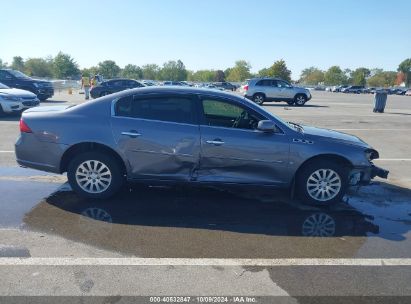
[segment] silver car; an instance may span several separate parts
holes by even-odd
[[[249,99],[260,105],[267,101],[282,102],[280,101],[286,102],[290,105],[303,106],[307,101],[311,99],[311,94],[309,90],[305,88],[297,87],[293,86],[287,82],[283,80],[276,78],[255,78],[249,80],[247,84],[243,88],[244,96]]]
[[[333,131],[286,122],[252,102],[240,96],[215,90],[175,87],[147,87],[119,92],[76,106],[58,106],[33,108],[24,112],[20,124],[21,134],[15,145],[17,161],[21,166],[57,173],[67,172],[69,183],[79,195],[92,198],[107,198],[118,192],[127,180],[148,183],[182,183],[216,185],[253,185],[290,188],[306,203],[329,204],[341,199],[349,185],[366,184],[375,176],[387,177],[388,172],[373,165],[372,159],[378,158],[378,152],[357,137]]]
[[[0,117],[6,114],[19,113],[29,108],[39,105],[40,101],[34,93],[25,90],[19,89],[11,88],[1,83],[0,84]]]

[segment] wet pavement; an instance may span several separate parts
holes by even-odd
[[[345,258],[392,258],[411,257],[410,229],[411,225],[411,190],[381,183],[359,189],[353,189],[344,201],[333,207],[323,208],[307,206],[298,201],[289,199],[287,193],[269,190],[241,189],[237,188],[224,190],[208,188],[168,188],[133,185],[124,189],[122,193],[109,200],[102,201],[79,198],[64,181],[65,177],[41,173],[37,171],[19,168],[0,168],[0,191],[3,195],[0,207],[0,230],[18,229],[22,231],[41,233],[46,237],[50,235],[121,255],[152,258]]]

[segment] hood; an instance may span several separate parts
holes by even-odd
[[[333,130],[314,127],[307,126],[303,126],[304,130],[304,134],[309,136],[318,137],[323,140],[336,141],[342,141],[347,144],[350,144],[360,146],[368,147],[370,146],[356,136],[336,131]]]
[[[35,98],[36,96],[35,94],[29,91],[25,90],[18,89],[12,88],[8,89],[0,89],[0,94],[13,95],[11,96],[20,97],[30,97]]]

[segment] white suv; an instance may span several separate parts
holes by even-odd
[[[252,100],[260,105],[267,101],[271,101],[278,102],[282,101],[286,102],[291,105],[303,106],[307,101],[311,99],[311,94],[309,90],[304,88],[298,87],[293,86],[287,82],[281,79],[275,78],[255,78],[249,80],[247,84],[243,87],[245,97]]]
[[[40,102],[36,95],[33,93],[25,90],[10,88],[4,84],[0,83],[0,117],[7,113],[18,113],[35,106],[38,106]]]

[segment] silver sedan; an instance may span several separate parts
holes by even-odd
[[[17,161],[21,166],[57,173],[67,172],[69,183],[79,195],[92,198],[107,198],[118,192],[126,181],[149,183],[180,183],[216,185],[264,186],[294,189],[303,202],[314,204],[330,204],[341,199],[350,185],[367,184],[374,176],[387,177],[388,172],[373,165],[372,159],[378,158],[378,152],[357,137],[339,132],[286,122],[245,98],[232,94],[213,90],[177,87],[146,87],[113,94],[76,106],[39,107],[24,111],[20,125],[21,133],[15,145]]]

